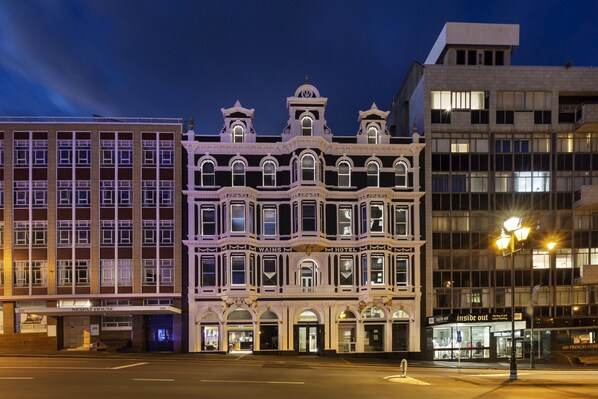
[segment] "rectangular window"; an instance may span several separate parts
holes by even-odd
[[[202,207],[200,211],[201,223],[201,235],[212,236],[216,234],[215,207]]]
[[[396,207],[395,212],[395,234],[399,236],[408,236],[408,208],[402,207]]]
[[[246,285],[245,260],[245,256],[236,256],[234,254],[231,258],[231,281],[232,285]]]
[[[132,227],[132,221],[128,220],[122,220],[118,222],[118,236],[119,240],[118,241],[119,245],[130,246],[132,243],[132,238],[133,234]]]
[[[370,232],[375,233],[380,233],[384,232],[384,220],[383,216],[384,212],[384,204],[370,204]]]
[[[76,164],[79,166],[89,166],[90,164],[90,149],[87,148],[83,149],[78,148],[76,151]]]
[[[410,285],[409,282],[409,258],[400,257],[396,259],[396,286],[406,286]]]
[[[338,211],[338,234],[341,236],[352,236],[352,206],[339,206]]]
[[[515,172],[515,192],[548,192],[550,189],[550,172]]]
[[[146,245],[152,245],[156,244],[156,221],[152,220],[143,220],[142,222],[143,238],[143,244]]]
[[[352,257],[346,257],[344,256],[340,258],[339,271],[339,284],[342,286],[353,286],[354,282],[354,261]]]
[[[115,280],[115,260],[100,260],[100,286],[114,286]]]
[[[102,148],[100,152],[100,161],[102,166],[111,166],[115,164],[114,148]]]
[[[76,201],[76,205],[83,207],[89,207],[90,203],[90,181],[77,181]]]
[[[245,233],[245,204],[231,204],[231,232],[236,233]]]
[[[89,245],[90,243],[90,222],[88,221],[81,221],[76,223],[76,244],[81,245]]]
[[[118,153],[119,166],[131,166],[133,161],[133,153],[131,149],[120,149],[119,148]]]
[[[105,245],[114,245],[115,241],[115,225],[114,221],[101,221],[100,238],[100,244]]]
[[[277,286],[277,263],[275,257],[264,257],[263,259],[262,286]]]
[[[160,284],[165,286],[174,284],[174,263],[173,259],[162,259],[158,262],[160,262],[160,267],[159,271],[160,277]]]
[[[174,182],[170,181],[160,181],[160,206],[172,206],[174,202]]]
[[[307,232],[316,232],[316,204],[313,202],[302,202],[302,231]]]
[[[72,260],[59,260],[57,266],[57,285],[63,287],[67,286],[71,286],[73,282],[73,264]]]
[[[372,255],[371,258],[371,284],[379,285],[380,284],[384,284],[384,255]]]
[[[156,260],[152,259],[145,259],[142,261],[143,275],[143,285],[156,285],[157,279]]]
[[[143,163],[144,166],[152,166],[156,165],[156,152],[155,148],[146,148],[145,145],[145,141],[144,143],[144,147],[142,155]]]
[[[172,166],[173,164],[173,150],[171,150],[161,149],[159,153],[160,166]]]
[[[20,148],[16,147],[14,151],[15,156],[14,163],[15,166],[28,166],[29,162],[28,163],[29,155],[29,150],[26,148]]]
[[[58,151],[58,165],[61,166],[70,166],[72,163],[72,149],[70,148],[59,148]],[[70,141],[69,144],[70,146]]]
[[[90,260],[75,260],[75,286],[88,286],[90,282],[89,280],[90,264]]]
[[[216,285],[216,262],[215,257],[209,256],[205,256],[201,258],[201,287],[212,287]]]
[[[361,269],[362,275],[362,279],[361,284],[363,285],[367,284],[369,280],[368,275],[368,262],[367,255],[366,257],[365,255],[361,257],[361,263],[362,271]]]
[[[118,282],[119,286],[132,286],[133,281],[132,260],[130,259],[119,259],[118,262]]]
[[[263,207],[263,236],[276,236],[276,229],[277,215],[276,208],[272,207]]]
[[[128,180],[120,181],[118,183],[118,202],[119,206],[124,207],[128,207],[132,205],[132,181]]]
[[[125,331],[132,330],[133,316],[129,315],[125,315],[123,316],[102,316],[102,327],[101,327],[103,331]]]
[[[114,206],[114,182],[110,181],[102,180],[100,183],[100,206]]]
[[[160,226],[160,244],[165,245],[169,245],[173,244],[174,240],[174,222],[172,221],[161,221]]]
[[[142,206],[147,207],[152,207],[156,205],[156,187],[154,181],[142,181]]]
[[[33,164],[37,166],[42,166],[47,165],[48,154],[47,149],[34,149],[33,152]]]
[[[361,234],[366,234],[368,231],[367,209],[365,205],[363,203],[360,208],[361,218]]]

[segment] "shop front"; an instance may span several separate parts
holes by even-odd
[[[482,314],[454,314],[429,318],[427,330],[427,356],[433,360],[482,360],[493,361],[503,358],[508,359],[511,351],[511,329],[510,314],[502,313],[486,313]],[[523,357],[524,349],[524,339],[523,332],[525,328],[525,322],[521,318],[521,314],[515,314],[515,340],[517,357]]]

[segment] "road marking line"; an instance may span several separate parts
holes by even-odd
[[[171,382],[176,381],[173,379],[166,379],[154,378],[156,379],[148,378],[135,378],[134,381],[144,381],[163,382]]]
[[[211,383],[242,383],[265,384],[280,384],[299,385],[303,385],[306,383],[302,381],[258,381],[236,380],[200,380],[200,382]]]
[[[35,378],[31,377],[0,377],[0,380],[32,380]]]
[[[112,367],[111,369],[116,370],[133,367],[143,365],[149,364],[146,362],[141,362],[143,363],[138,363],[121,366],[116,367]]]

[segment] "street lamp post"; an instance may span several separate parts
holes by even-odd
[[[501,235],[496,241],[497,248],[502,252],[503,256],[509,256],[511,264],[511,343],[510,366],[510,375],[509,379],[513,381],[517,380],[516,344],[515,343],[515,274],[514,253],[520,249],[516,249],[516,243],[521,243],[526,240],[531,229],[522,225],[522,219],[518,217],[512,217],[503,223]]]

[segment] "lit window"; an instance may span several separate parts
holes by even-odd
[[[379,167],[378,163],[372,161],[367,164],[367,186],[372,187],[379,187]]]
[[[306,116],[301,119],[301,128],[302,136],[312,136],[313,134],[313,121],[311,117],[307,116]]]
[[[338,230],[340,236],[352,236],[352,206],[340,206],[338,209]]]
[[[371,258],[371,269],[370,267],[371,284],[384,284],[384,255],[372,255]]]
[[[340,260],[339,268],[340,273],[339,274],[339,282],[341,286],[351,286],[355,283],[353,282],[354,268],[354,262],[352,257],[347,257],[343,256]]]
[[[338,186],[341,187],[350,187],[351,183],[351,167],[348,161],[343,161],[339,163],[338,170]]]

